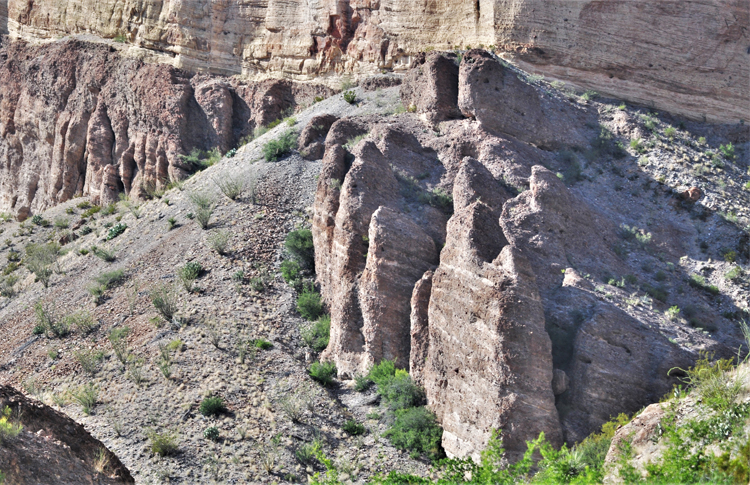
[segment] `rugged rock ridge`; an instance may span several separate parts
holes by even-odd
[[[669,368],[690,366],[697,352],[673,342],[662,323],[647,323],[594,287],[594,275],[627,274],[644,264],[616,253],[621,236],[620,221],[634,217],[625,203],[628,194],[606,193],[606,201],[567,188],[562,173],[579,166],[576,151],[593,153],[593,166],[614,163],[611,151],[598,146],[598,113],[518,80],[514,72],[488,53],[474,49],[464,55],[459,69],[437,69],[457,58],[434,53],[416,60],[402,87],[402,104],[416,108],[422,126],[409,117],[389,122],[376,118],[340,119],[329,130],[314,208],[313,231],[319,280],[332,317],[331,342],[321,358],[335,360],[341,376],[353,376],[383,358],[395,359],[426,388],[428,404],[444,427],[443,445],[450,455],[476,455],[485,445],[492,429],[503,428],[503,441],[512,455],[525,451],[525,442],[543,430],[554,443],[580,441],[616,413],[635,411],[656,400],[677,382],[666,374]],[[710,337],[688,328],[705,348],[728,355],[740,335],[729,326]],[[659,247],[662,260],[678,261],[686,249],[667,240],[671,222],[665,219]],[[437,258],[432,248],[442,248]]]
[[[5,473],[8,484],[32,483],[37,484],[108,484],[135,483],[130,473],[120,460],[99,441],[94,438],[79,424],[65,415],[39,402],[30,400],[9,386],[0,385],[0,408],[10,407],[13,416],[20,416],[23,429],[17,438],[4,443],[0,448],[0,469]],[[96,470],[95,462],[100,456],[100,470]]]
[[[322,74],[347,72],[366,73],[384,69],[405,69],[419,52],[432,47],[444,50],[490,45],[517,57],[529,71],[545,74],[621,98],[700,119],[736,123],[750,112],[750,64],[747,51],[750,14],[743,0],[714,0],[702,2],[660,1],[589,1],[500,0],[413,2],[402,0],[328,0],[316,2],[276,0],[240,3],[199,1],[171,2],[116,0],[102,4],[91,0],[1,0],[0,5],[0,30],[28,40],[51,39],[70,34],[92,34],[109,39],[119,36],[134,46],[134,50],[181,68],[255,77],[287,75],[306,80]]]
[[[253,83],[207,76],[196,76],[165,65],[146,64],[131,58],[124,58],[111,47],[74,41],[35,46],[6,40],[0,46],[0,130],[0,210],[12,212],[23,219],[31,213],[80,195],[91,195],[96,202],[106,203],[116,200],[120,191],[138,196],[148,187],[183,178],[194,168],[180,158],[195,148],[228,150],[256,127],[279,118],[284,110],[312,100],[313,96],[331,94],[329,89],[313,85],[298,86],[288,81],[268,81]]]

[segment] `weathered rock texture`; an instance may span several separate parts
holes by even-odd
[[[195,168],[182,161],[181,156],[195,149],[218,147],[223,152],[235,146],[240,138],[259,126],[279,118],[282,112],[316,95],[329,93],[328,89],[312,85],[302,87],[287,81],[267,81],[249,84],[233,80],[192,75],[169,66],[150,64],[121,56],[112,48],[102,45],[70,41],[37,47],[5,39],[0,46],[0,209],[13,212],[23,219],[31,213],[80,195],[91,195],[96,202],[106,203],[117,200],[120,191],[137,196],[148,186],[182,178]]]
[[[516,56],[529,69],[626,99],[694,117],[733,122],[748,118],[750,83],[747,30],[750,26],[750,14],[744,0],[714,0],[701,2],[659,1],[498,0],[415,2],[403,0],[328,0],[310,3],[296,0],[253,1],[244,3],[188,1],[178,2],[115,0],[103,3],[92,0],[1,0],[0,5],[0,30],[24,39],[53,39],[65,34],[93,34],[106,38],[121,36],[140,54],[154,53],[159,60],[187,70],[208,69],[215,73],[251,76],[288,75],[307,79],[321,74],[346,71],[366,73],[382,69],[406,69],[412,57],[429,47],[447,50],[457,47],[492,45]]]
[[[117,457],[100,442],[91,436],[82,426],[63,414],[41,403],[30,400],[9,386],[0,386],[0,410],[7,406],[12,410],[12,416],[19,416],[23,429],[15,439],[4,441],[0,449],[0,468],[6,476],[6,483],[11,484],[108,484],[135,483],[130,473]],[[107,460],[103,470],[97,471],[95,463],[101,453]]]
[[[451,455],[478,455],[494,429],[502,429],[504,443],[512,458],[526,450],[525,443],[543,431],[552,442],[577,442],[596,430],[614,414],[635,411],[659,399],[677,380],[666,372],[673,367],[688,367],[697,356],[693,347],[674,344],[675,326],[661,317],[646,324],[630,307],[642,303],[615,303],[594,285],[594,279],[637,272],[648,266],[615,250],[623,237],[619,225],[633,216],[628,195],[617,190],[593,195],[570,189],[561,179],[581,168],[576,153],[550,150],[568,148],[593,154],[592,168],[619,161],[597,141],[600,120],[590,106],[577,106],[518,79],[513,71],[484,52],[466,52],[458,69],[432,69],[453,59],[433,54],[415,66],[402,85],[403,99],[416,106],[416,114],[386,120],[368,117],[337,120],[328,132],[314,208],[313,229],[319,282],[332,316],[331,342],[320,358],[335,361],[341,376],[350,376],[385,358],[394,359],[425,387],[428,405],[444,428],[443,445]],[[653,228],[661,261],[681,261],[684,237],[668,213]],[[729,321],[720,339],[689,329],[702,347],[729,356],[739,334]],[[654,248],[638,248],[638,257],[658,265]],[[349,152],[343,145],[366,132],[368,136]],[[445,97],[438,85],[456,87],[456,97]],[[673,286],[678,291],[687,276],[674,276]],[[450,120],[457,107],[466,118]]]

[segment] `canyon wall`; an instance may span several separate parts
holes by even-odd
[[[167,65],[145,63],[134,58],[122,57],[113,47],[71,40],[57,43],[34,45],[6,40],[0,44],[0,201],[0,211],[11,212],[22,220],[32,213],[81,195],[90,195],[98,203],[115,202],[121,192],[137,196],[169,181],[183,178],[196,168],[181,158],[193,150],[217,147],[224,153],[256,127],[281,117],[284,111],[304,102],[309,104],[315,96],[332,94],[328,88],[311,84],[301,85],[283,80],[247,82],[207,75],[195,75]]]
[[[583,104],[518,79],[517,72],[481,49],[466,51],[457,67],[454,54],[433,53],[416,57],[401,87],[402,105],[413,107],[416,114],[390,118],[375,117],[343,118],[329,126],[315,200],[312,227],[318,280],[331,314],[330,342],[320,359],[335,362],[340,376],[352,378],[382,359],[393,359],[425,388],[428,405],[444,429],[442,444],[449,455],[478,456],[494,430],[499,428],[510,459],[521,457],[527,442],[543,431],[552,443],[578,443],[617,413],[632,413],[659,399],[680,381],[671,368],[689,368],[700,349],[729,357],[740,341],[737,326],[725,318],[711,334],[662,316],[671,305],[689,306],[707,297],[684,286],[690,276],[677,268],[688,250],[675,240],[689,240],[693,225],[676,221],[686,218],[679,199],[665,188],[662,198],[649,198],[645,210],[634,206],[631,192],[607,188],[605,169],[625,177],[618,165],[636,162],[610,139],[601,140],[598,126],[606,120],[591,103]],[[646,214],[653,218],[654,242],[632,248],[633,258],[623,248],[621,223]],[[629,288],[621,302],[608,293],[616,281],[609,275],[628,275],[663,300],[633,300],[640,290]],[[570,176],[571,170],[598,182],[583,188]],[[640,173],[627,169],[634,186],[651,186]],[[684,332],[696,342],[681,346],[673,336]],[[653,319],[635,309],[643,304],[656,308]],[[304,142],[314,144],[324,134],[318,131]],[[579,173],[587,165],[593,178]],[[364,136],[353,148],[346,142]],[[306,131],[321,123],[316,117]]]
[[[453,0],[424,1],[386,0],[249,0],[238,2],[194,0],[179,1],[133,0],[0,0],[0,33],[5,29],[15,38],[33,40],[90,34],[110,39],[117,37],[134,55],[149,56],[181,68],[249,77],[286,76],[301,80],[347,72],[357,75],[379,71],[406,69],[414,55],[423,50],[492,46],[514,58],[530,71],[569,81],[575,85],[698,119],[735,123],[750,116],[750,10],[744,0],[677,1],[615,0],[479,0],[472,2]]]

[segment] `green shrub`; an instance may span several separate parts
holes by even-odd
[[[187,292],[193,292],[193,285],[195,281],[200,275],[203,270],[202,265],[198,262],[193,261],[187,263],[178,269],[178,278]]]
[[[152,290],[150,296],[154,307],[166,321],[171,322],[178,309],[177,295],[173,286],[167,284],[163,284]]]
[[[719,149],[722,153],[727,159],[733,160],[736,158],[735,149],[735,148],[732,143],[728,143],[727,145],[720,145]]]
[[[301,331],[301,336],[305,344],[317,352],[323,351],[328,345],[330,337],[330,331],[331,319],[329,315],[322,315],[311,325]]]
[[[70,328],[66,319],[60,317],[55,310],[54,305],[45,303],[38,301],[34,306],[34,310],[37,322],[33,332],[36,334],[46,334],[50,337],[62,338],[66,336],[70,333]]]
[[[366,430],[364,425],[355,420],[351,419],[346,421],[342,427],[343,431],[353,436],[360,435],[364,434]]]
[[[128,226],[123,223],[118,223],[109,229],[105,240],[111,240],[122,234],[126,230]]]
[[[205,194],[199,193],[198,192],[189,194],[188,198],[194,208],[194,218],[202,229],[207,229],[216,204],[213,198]]]
[[[66,218],[56,218],[54,222],[54,227],[60,229],[67,229],[69,226],[69,220]]]
[[[298,283],[302,276],[301,273],[301,267],[297,261],[291,260],[284,260],[281,264],[280,268],[281,270],[282,276],[287,284],[294,286]]]
[[[228,252],[226,251],[231,232],[224,230],[213,231],[208,237],[207,240],[209,247],[215,251],[220,255],[224,255]]]
[[[189,165],[192,170],[201,171],[217,163],[221,158],[221,154],[218,149],[215,147],[208,151],[205,151],[195,148],[191,151],[189,155],[180,155],[181,160],[185,163]]]
[[[670,126],[666,128],[665,127],[664,134],[665,136],[671,139],[672,139],[676,136],[677,132],[676,128]]]
[[[150,443],[150,448],[152,453],[162,456],[167,456],[175,453],[178,448],[178,435],[176,431],[172,430],[160,433],[153,430],[147,430],[146,435]]]
[[[303,318],[310,320],[315,320],[323,314],[323,307],[320,293],[317,292],[312,285],[310,285],[301,292],[297,300],[297,309]]]
[[[396,370],[395,361],[387,360],[383,360],[378,364],[374,365],[370,370],[367,377],[376,384],[381,387],[387,385],[395,376]]]
[[[80,230],[80,234],[83,236],[87,235],[93,232],[93,230],[90,226],[86,225],[84,225]]]
[[[96,327],[96,322],[89,312],[84,310],[85,311],[79,311],[65,317],[67,327],[70,328],[75,327],[80,333],[85,335],[91,332]]]
[[[90,207],[83,213],[82,213],[81,217],[85,219],[93,216],[101,211],[101,206],[96,205]]]
[[[297,146],[297,135],[293,130],[289,130],[279,138],[275,140],[270,141],[264,145],[263,152],[265,160],[271,162],[276,161],[288,154]]]
[[[299,229],[290,232],[285,239],[285,248],[303,267],[314,269],[314,244],[311,230],[307,229]]]
[[[719,293],[718,287],[707,282],[707,280],[701,275],[697,274],[693,274],[689,280],[690,285],[696,288],[702,289],[706,291],[711,294],[715,295]]]
[[[336,373],[336,365],[332,362],[326,362],[322,363],[318,362],[314,362],[309,369],[308,373],[312,378],[325,386],[330,386],[333,382],[333,378]]]
[[[235,177],[227,174],[222,174],[220,179],[215,177],[212,180],[214,183],[227,198],[234,201],[241,195],[245,187],[245,180],[239,176]]]
[[[359,374],[355,374],[354,377],[355,385],[354,387],[356,392],[363,392],[370,388],[373,383],[373,381],[367,376]]]
[[[93,280],[100,285],[106,289],[110,289],[120,285],[124,282],[126,278],[125,271],[121,269],[111,271],[102,273]]]
[[[0,417],[0,446],[14,439],[19,435],[23,428],[23,426],[19,423],[13,422],[11,419],[12,412],[11,407],[5,406]]]
[[[356,101],[356,94],[354,91],[348,90],[343,92],[343,97],[346,102],[350,104],[354,104]]]
[[[252,345],[257,348],[263,350],[268,350],[272,348],[273,347],[272,343],[262,338],[260,338],[251,341]]]
[[[222,398],[218,396],[212,396],[204,398],[199,407],[199,411],[202,415],[207,416],[214,416],[219,414],[225,411],[226,409],[224,402]]]
[[[108,338],[113,348],[116,358],[124,365],[126,365],[130,354],[128,348],[127,336],[130,330],[128,327],[118,327],[111,329]]]
[[[441,458],[443,454],[441,440],[443,431],[437,423],[434,415],[424,407],[414,407],[396,411],[396,418],[393,424],[384,434],[396,448],[409,451],[413,454],[424,454],[433,459]]]
[[[41,282],[46,289],[49,285],[49,281],[53,273],[53,267],[57,262],[60,252],[60,248],[59,244],[53,243],[45,244],[29,244],[26,248],[26,257],[23,263],[29,271],[35,275],[37,280]]]
[[[98,369],[99,364],[104,357],[104,353],[100,351],[88,350],[74,351],[74,356],[81,366],[84,372],[91,376],[95,375]]]
[[[106,248],[99,247],[95,245],[91,247],[91,252],[97,257],[101,259],[106,262],[113,262],[116,258],[114,251],[107,250]]]
[[[724,275],[725,279],[730,280],[728,281],[733,281],[739,278],[742,274],[742,269],[738,266],[736,266],[731,269]]]
[[[206,428],[203,433],[204,438],[215,442],[219,440],[220,436],[220,432],[218,428],[214,426],[209,426],[211,427]]]
[[[424,391],[414,383],[407,371],[401,369],[397,369],[393,377],[384,383],[381,379],[382,384],[378,384],[377,392],[381,395],[383,399],[390,409],[394,411],[420,405],[424,399]]]
[[[71,392],[71,398],[82,407],[83,414],[89,415],[96,404],[98,400],[98,389],[92,383],[88,383]]]

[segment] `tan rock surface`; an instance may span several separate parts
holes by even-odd
[[[700,119],[735,123],[750,118],[750,64],[747,52],[750,15],[745,0],[716,0],[701,2],[662,1],[484,0],[473,2],[446,0],[425,3],[402,0],[356,0],[308,2],[281,0],[242,3],[197,1],[171,2],[120,0],[97,2],[91,0],[1,0],[0,5],[0,32],[7,29],[13,36],[28,39],[52,39],[69,34],[126,38],[135,54],[149,56],[185,69],[208,69],[216,73],[259,77],[286,75],[302,79],[345,71],[367,74],[382,69],[406,70],[414,56],[429,47],[445,50],[492,45],[520,61],[526,69],[628,100]]]

